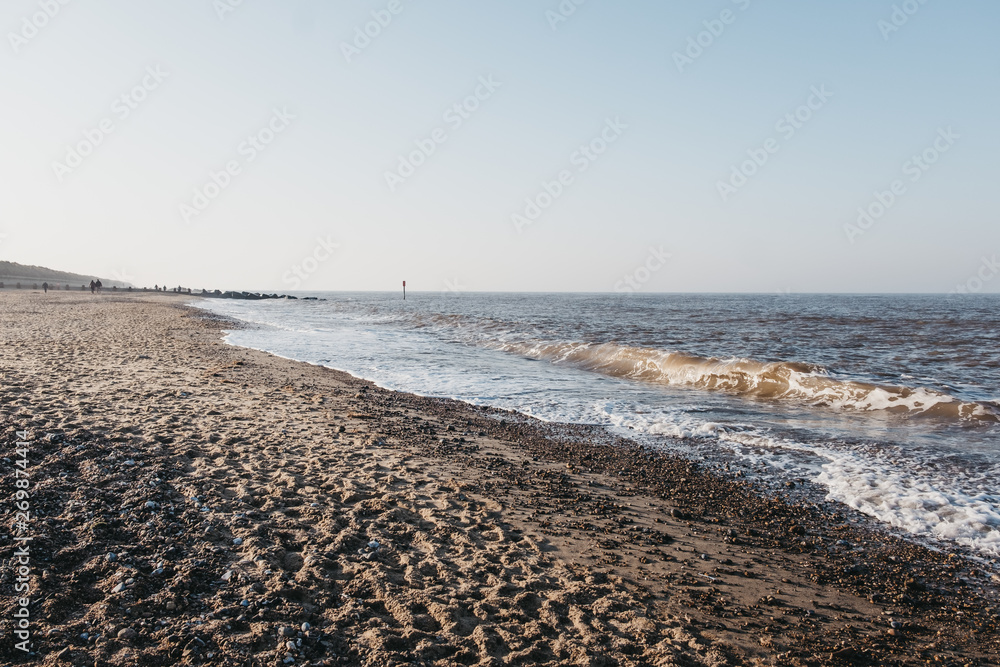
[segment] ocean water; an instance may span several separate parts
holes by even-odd
[[[349,372],[388,388],[512,409],[549,421],[598,424],[651,445],[714,461],[728,461],[764,479],[807,479],[830,498],[931,542],[963,544],[987,557],[1000,556],[1000,295],[694,295],[411,293],[405,303],[397,293],[309,293],[320,300],[196,301],[197,306],[259,326],[227,332],[227,342]]]

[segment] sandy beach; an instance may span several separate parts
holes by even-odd
[[[185,306],[182,296],[20,292],[0,291],[0,416],[6,456],[0,507],[4,516],[0,663],[59,665],[850,665],[999,665],[998,575],[965,555],[928,549],[882,531],[851,509],[795,501],[794,497],[760,490],[744,478],[719,476],[681,458],[655,453],[591,427],[545,424],[514,413],[383,390],[343,373],[223,344],[221,330],[239,326]],[[19,536],[30,536],[30,656],[16,649],[18,560]],[[25,531],[14,531],[17,434],[26,431],[30,513]]]

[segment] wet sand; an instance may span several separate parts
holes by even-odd
[[[181,305],[185,298],[160,295],[36,293],[0,291],[0,425],[5,443],[0,628],[0,662],[81,665],[339,665],[690,665],[999,664],[997,574],[968,557],[928,549],[878,530],[848,508],[812,504],[710,471],[679,458],[656,454],[592,428],[545,424],[508,412],[382,390],[346,374],[224,345],[220,330],[235,325]],[[17,431],[28,431],[31,520],[31,657],[14,648],[15,596],[14,465]]]

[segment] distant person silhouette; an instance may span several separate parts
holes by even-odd
[[[43,286],[43,292],[47,294],[48,287],[48,283],[47,282],[43,282],[42,288]]]
[[[97,291],[99,292],[101,291],[103,287],[102,282],[98,279],[96,283]]]
[[[96,285],[95,281],[92,280],[90,283],[90,288],[93,295],[96,291]]]

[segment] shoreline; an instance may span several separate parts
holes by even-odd
[[[232,321],[147,293],[109,292],[98,301],[72,293],[7,295],[1,301],[4,438],[26,428],[36,435],[37,553],[51,556],[45,571],[39,560],[33,625],[42,664],[179,664],[359,664],[720,664],[947,664],[988,664],[998,656],[997,579],[964,556],[942,553],[850,521],[854,510],[794,502],[739,478],[727,478],[680,457],[649,451],[594,427],[543,423],[518,413],[386,390],[342,372],[223,343],[220,336]],[[13,607],[5,600],[0,629],[9,638]],[[5,644],[0,658],[12,662],[20,656]],[[89,353],[88,340],[108,342]]]
[[[724,476],[741,474],[757,485],[759,493],[785,493],[788,481],[795,486],[790,499],[822,505],[836,511],[855,512],[858,521],[867,522],[871,529],[891,536],[913,541],[932,550],[940,550],[980,561],[983,567],[1000,574],[1000,552],[991,549],[988,543],[977,541],[977,535],[964,534],[945,538],[936,531],[920,530],[911,523],[907,524],[897,513],[878,512],[882,507],[870,502],[866,507],[859,507],[843,496],[835,500],[828,499],[833,493],[832,484],[821,484],[813,478],[820,473],[819,467],[794,471],[775,466],[762,473],[760,465],[741,460],[739,455],[723,446],[708,446],[696,439],[683,436],[666,436],[666,444],[641,438],[641,431],[635,434],[594,421],[574,420],[566,422],[534,415],[531,411],[496,400],[479,401],[455,396],[457,401],[473,407],[490,406],[509,409],[528,418],[553,426],[561,425],[602,426],[610,435],[617,433],[628,440],[637,440],[650,449],[692,460]],[[454,398],[443,394],[423,394],[420,389],[398,388],[330,364],[293,357],[266,347],[282,348],[282,343],[260,346],[230,341],[233,346],[256,350],[290,360],[340,371],[384,389],[428,397]],[[268,326],[237,319],[206,304],[194,306],[232,322],[230,329],[224,332],[224,340],[231,341],[230,332],[264,329]],[[958,492],[972,495],[977,492],[966,489]],[[949,526],[961,526],[962,522],[954,521]],[[939,493],[948,495],[948,489],[942,489]],[[968,504],[970,496],[964,496]],[[917,485],[924,480],[916,479]],[[958,507],[968,510],[967,505]],[[902,508],[909,506],[904,502]]]

